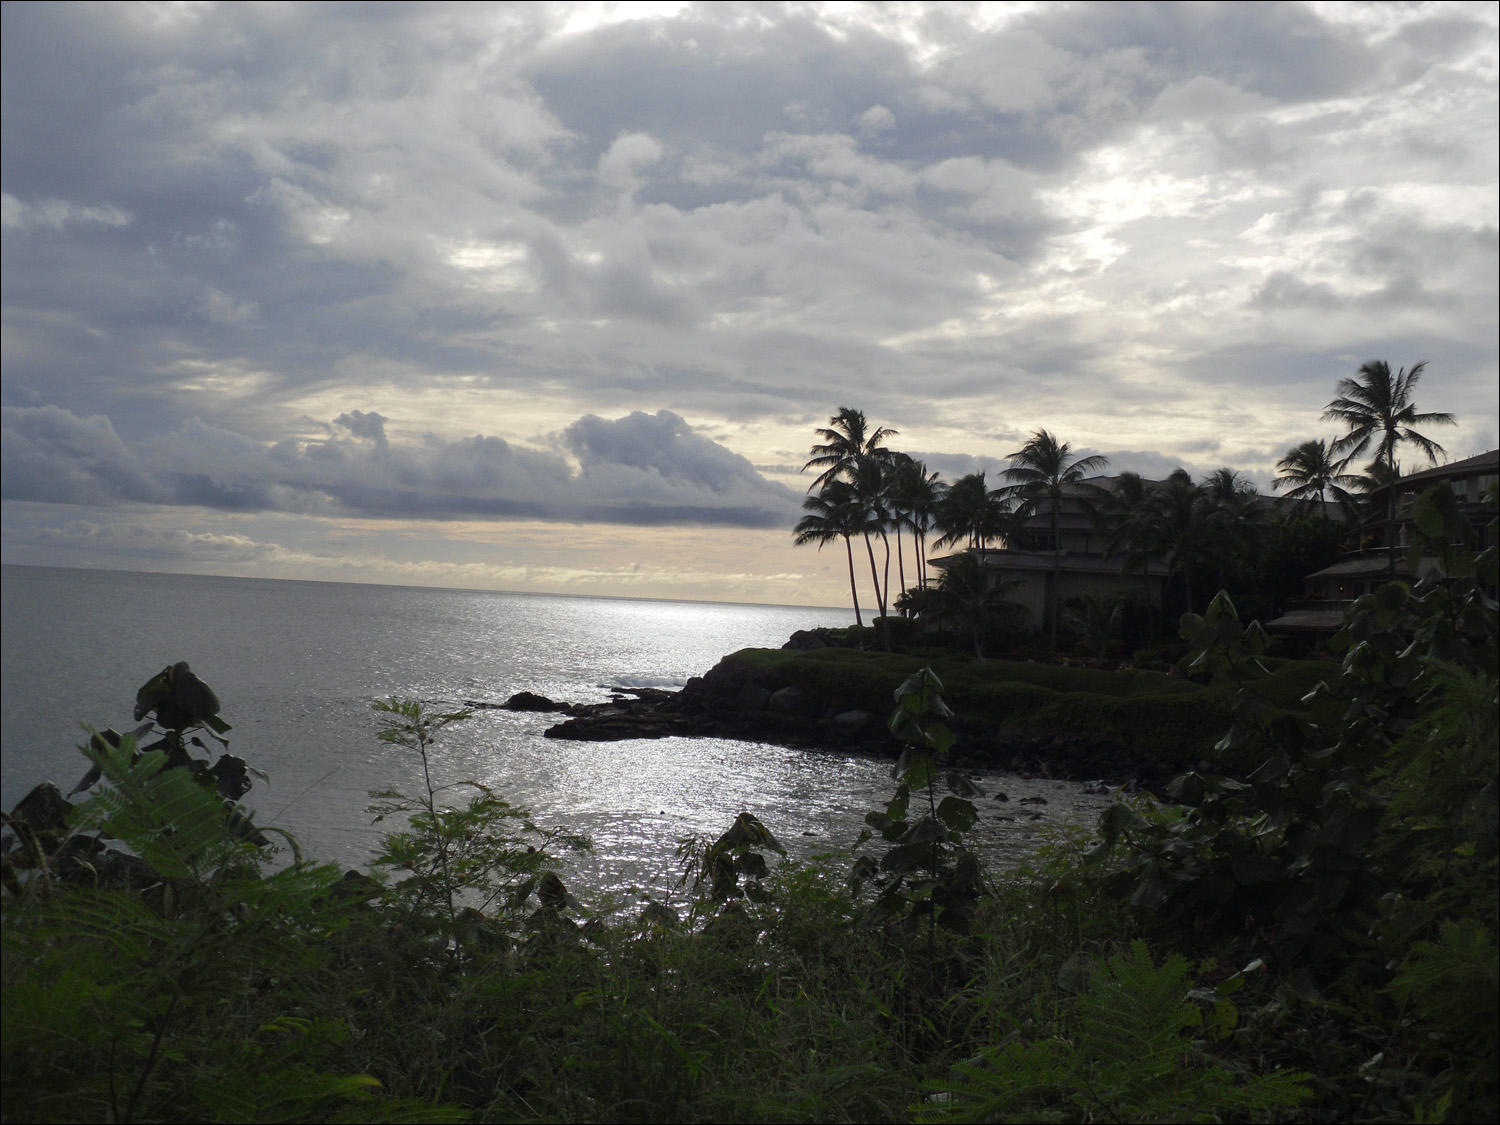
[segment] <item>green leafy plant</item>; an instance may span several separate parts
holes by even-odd
[[[763,883],[769,873],[765,852],[770,851],[785,857],[786,850],[759,819],[749,812],[740,812],[729,829],[709,845],[695,836],[679,838],[676,855],[683,872],[677,884],[681,888],[691,880],[693,893],[700,893],[706,882],[711,901],[718,903],[744,897],[763,903],[768,898]]]
[[[859,836],[861,846],[877,833],[891,845],[880,859],[863,855],[855,862],[849,882],[857,895],[867,882],[878,888],[868,919],[876,924],[899,919],[905,932],[914,934],[927,919],[930,939],[934,924],[959,933],[967,933],[976,908],[985,891],[978,858],[963,845],[963,839],[979,816],[971,798],[984,794],[961,770],[940,767],[939,761],[951,747],[955,736],[943,720],[953,716],[942,699],[942,683],[930,668],[922,668],[896,688],[897,705],[889,721],[890,730],[907,745],[892,771],[899,783],[894,797],[885,810],[866,814],[867,829]],[[913,816],[913,794],[926,805],[925,811]],[[940,777],[950,792],[939,801],[936,788]]]
[[[1387,799],[1373,787],[1371,773],[1380,756],[1366,747],[1350,744],[1343,753],[1322,748],[1318,728],[1306,715],[1276,713],[1257,686],[1269,673],[1262,662],[1267,639],[1257,623],[1242,626],[1227,594],[1219,593],[1202,616],[1187,613],[1182,619],[1182,636],[1194,646],[1186,667],[1229,681],[1234,688],[1231,727],[1215,748],[1222,755],[1259,763],[1244,782],[1216,773],[1189,772],[1175,777],[1165,794],[1182,812],[1152,817],[1120,801],[1101,816],[1102,854],[1118,847],[1125,864],[1110,879],[1111,888],[1154,925],[1254,935],[1259,931],[1274,932],[1284,956],[1335,962],[1345,933],[1378,898],[1379,872],[1369,852]]]
[[[417,752],[422,765],[424,790],[415,796],[388,790],[371,794],[380,802],[370,807],[377,823],[397,814],[408,817],[408,829],[387,834],[374,864],[405,873],[391,891],[413,920],[431,920],[436,911],[452,957],[461,961],[465,938],[497,937],[488,912],[520,912],[535,891],[544,917],[560,913],[572,900],[553,870],[559,864],[547,849],[558,845],[584,851],[591,845],[585,836],[537,826],[527,809],[511,805],[473,779],[435,785],[431,762],[434,740],[446,727],[472,717],[469,710],[433,714],[419,701],[393,699],[372,704],[381,717],[380,740]],[[462,808],[441,803],[440,795],[451,789],[467,789],[473,794]]]
[[[72,817],[75,832],[97,832],[118,840],[150,868],[155,880],[141,892],[74,886],[6,912],[4,932],[6,1117],[127,1121],[161,1115],[172,1105],[187,1119],[208,1119],[232,1104],[236,1120],[276,1120],[302,1117],[331,1102],[370,1100],[381,1084],[369,1075],[344,1076],[319,1069],[341,1034],[336,1023],[320,1021],[318,1036],[301,1050],[267,1052],[244,1035],[247,1025],[264,1031],[302,1026],[292,1012],[294,986],[324,965],[322,940],[348,920],[332,889],[339,872],[297,863],[266,875],[264,850],[247,841],[230,818],[218,793],[188,770],[171,766],[164,748],[137,753],[132,735],[86,748],[103,785]]]
[[[137,690],[134,711],[135,721],[148,720],[131,732],[137,741],[154,732],[161,737],[139,748],[141,753],[160,750],[166,757],[166,766],[183,769],[216,789],[226,800],[237,801],[251,789],[251,773],[265,780],[265,775],[249,767],[243,759],[225,752],[212,764],[194,755],[189,748],[208,750],[200,734],[227,748],[230,726],[220,715],[220,703],[215,692],[192,672],[187,662],[178,662],[163,669]],[[119,746],[122,736],[111,728],[91,735],[91,747]],[[97,762],[73,790],[70,796],[91,787],[101,777]]]
[[[1078,635],[1080,645],[1096,658],[1104,659],[1110,646],[1119,636],[1124,613],[1125,597],[1120,594],[1096,594],[1084,594],[1063,614],[1063,623]]]
[[[1233,985],[1215,990],[1192,989],[1187,959],[1174,955],[1157,967],[1143,942],[1135,942],[1129,957],[1115,956],[1094,967],[1084,991],[1064,1017],[1058,1033],[1042,1040],[1008,1042],[954,1068],[953,1077],[923,1084],[933,1095],[913,1109],[918,1122],[1051,1121],[1219,1121],[1226,1114],[1244,1114],[1296,1107],[1309,1098],[1306,1073],[1286,1072],[1260,1076],[1237,1073],[1208,1054],[1199,1036],[1221,1034]]]
[[[1418,496],[1412,510],[1417,539],[1409,561],[1422,576],[1414,585],[1392,581],[1355,601],[1332,647],[1344,654],[1340,673],[1307,693],[1301,713],[1277,710],[1264,698],[1264,636],[1240,623],[1222,594],[1202,617],[1183,616],[1183,636],[1195,646],[1190,665],[1234,686],[1234,720],[1218,749],[1229,760],[1254,766],[1243,780],[1216,774],[1181,774],[1166,793],[1177,806],[1157,812],[1116,803],[1102,817],[1100,855],[1116,864],[1104,887],[1133,908],[1138,923],[1166,940],[1256,948],[1284,984],[1251,1021],[1283,1051],[1293,1044],[1346,1099],[1335,1111],[1345,1116],[1442,1114],[1451,1120],[1489,1119],[1499,1104],[1493,1066],[1494,1004],[1472,1002],[1477,992],[1492,1000],[1497,916],[1497,784],[1500,675],[1497,671],[1496,549],[1473,550],[1478,539],[1445,485]],[[1303,1025],[1294,1037],[1283,1034],[1288,1020]],[[1388,1029],[1372,1043],[1372,1027]]]

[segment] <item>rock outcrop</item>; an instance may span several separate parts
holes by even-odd
[[[606,741],[671,737],[709,737],[771,743],[805,749],[896,756],[902,746],[886,728],[886,712],[871,711],[871,700],[829,697],[801,684],[762,682],[730,656],[676,692],[659,689],[621,689],[609,703],[570,705],[567,719],[547,729],[546,737],[565,740]],[[1090,733],[1006,728],[960,715],[952,723],[957,738],[949,759],[966,767],[1061,779],[1154,785],[1169,778],[1176,768],[1117,740]]]

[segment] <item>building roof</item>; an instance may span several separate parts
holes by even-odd
[[[1336,632],[1344,626],[1344,612],[1337,610],[1292,610],[1265,625],[1268,630],[1307,631],[1320,632]]]
[[[1402,476],[1393,483],[1400,485],[1405,485],[1452,478],[1486,471],[1500,473],[1500,448],[1463,459]]]
[[[1064,572],[1138,576],[1142,574],[1152,577],[1166,577],[1171,569],[1159,561],[1149,561],[1144,572],[1138,568],[1125,572],[1123,556],[1106,557],[1094,554],[1081,553],[1065,554],[1057,561],[1059,570]],[[1055,558],[1052,553],[1009,550],[985,549],[976,552],[985,564],[1001,570],[1028,571],[1052,571]],[[962,553],[930,559],[928,563],[941,569],[951,560],[958,558]]]
[[[1305,579],[1328,578],[1380,577],[1389,574],[1389,559],[1383,552],[1379,554],[1365,554],[1335,562],[1329,566],[1306,575]],[[1397,574],[1408,577],[1413,574],[1411,567],[1404,562],[1404,551],[1397,559]]]

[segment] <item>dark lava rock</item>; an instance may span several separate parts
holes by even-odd
[[[835,715],[829,725],[840,735],[844,737],[853,737],[864,733],[875,722],[875,717],[871,712],[864,710],[848,710]]]
[[[747,683],[742,685],[735,699],[734,705],[737,710],[753,712],[765,710],[772,695],[770,691],[752,683]]]
[[[568,712],[569,704],[557,702],[539,694],[528,691],[521,691],[512,695],[503,705],[504,709],[517,712]]]
[[[825,638],[817,632],[806,630],[796,630],[782,647],[785,650],[809,651],[829,647]]]
[[[799,686],[791,685],[772,693],[767,703],[767,708],[775,713],[787,715],[801,715],[809,713],[813,708],[814,702],[811,696]]]

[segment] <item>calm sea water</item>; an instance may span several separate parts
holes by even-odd
[[[466,700],[500,702],[521,688],[573,702],[602,701],[615,687],[678,686],[741,647],[778,647],[795,629],[849,622],[845,610],[636,600],[6,566],[0,569],[3,604],[3,768],[0,799],[6,809],[43,779],[71,788],[85,770],[79,722],[130,730],[135,689],[166,665],[184,659],[220,696],[233,751],[270,775],[245,798],[259,822],[286,828],[314,858],[364,867],[378,833],[366,811],[370,789],[419,789],[421,765],[410,752],[377,741],[372,701],[398,695],[454,708]],[[678,836],[720,833],[740,810],[753,811],[798,855],[852,846],[865,812],[890,799],[889,762],[733,741],[676,739],[581,744],[544,739],[551,716],[480,710],[471,721],[448,729],[434,757],[440,783],[472,778],[536,812],[539,821],[592,835],[596,853],[571,865],[579,885],[626,895],[629,887],[663,886],[675,877],[671,857]],[[1012,796],[1063,788],[1060,783],[1012,781]],[[1018,843],[1035,832],[1016,825]],[[1078,803],[1071,786],[1057,798]],[[1013,826],[995,818],[1000,837]],[[1093,815],[1087,799],[1076,812]]]

